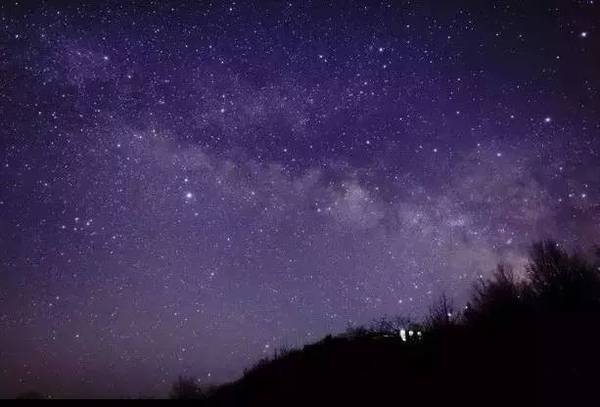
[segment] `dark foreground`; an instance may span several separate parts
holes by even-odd
[[[283,351],[271,360],[264,360],[246,372],[239,381],[211,389],[201,389],[183,377],[173,387],[171,398],[194,398],[198,404],[211,406],[424,405],[600,405],[600,262],[564,252],[555,243],[547,242],[533,247],[527,280],[517,281],[509,270],[500,266],[494,278],[476,286],[471,301],[463,312],[455,313],[445,298],[433,307],[429,318],[421,324],[412,324],[400,318],[383,319],[366,328],[355,329],[337,337],[328,337],[301,350]]]
[[[479,282],[475,287],[471,300],[463,310],[455,311],[445,297],[432,307],[428,319],[418,324],[399,317],[380,319],[369,326],[350,329],[343,335],[327,337],[317,343],[294,350],[281,350],[271,359],[265,359],[247,371],[239,381],[208,389],[198,387],[194,378],[180,378],[173,386],[170,397],[174,399],[188,399],[200,406],[360,406],[391,405],[564,406],[600,406],[600,247],[594,255],[569,254],[552,241],[534,245],[525,279],[516,279],[510,269],[500,266],[491,280]],[[27,393],[20,398],[44,398],[38,393]]]

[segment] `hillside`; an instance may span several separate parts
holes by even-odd
[[[443,298],[431,310],[430,316],[420,324],[412,324],[400,318],[379,320],[368,327],[356,329],[335,337],[329,336],[318,342],[296,350],[282,352],[271,360],[264,360],[249,370],[236,382],[203,391],[184,379],[174,385],[172,398],[195,398],[203,404],[216,406],[363,405],[447,404],[510,405],[596,405],[596,388],[600,374],[600,270],[597,263],[565,252],[552,242],[543,242],[533,247],[526,281],[517,281],[507,267],[500,267],[492,279],[478,283],[464,313],[453,312],[447,299]]]

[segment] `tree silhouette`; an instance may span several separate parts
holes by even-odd
[[[475,284],[472,296],[465,309],[464,316],[466,322],[475,325],[482,325],[492,328],[496,327],[501,328],[508,323],[513,323],[524,316],[527,311],[526,306],[530,293],[525,286],[516,281],[512,268],[505,265],[498,265],[497,270],[489,280],[481,280]]]
[[[429,309],[429,315],[426,320],[426,325],[430,331],[447,329],[457,323],[459,318],[459,314],[455,312],[453,304],[445,294],[443,294],[436,303],[433,304]]]
[[[352,327],[339,336],[328,335],[320,341],[292,351],[278,352],[275,357],[262,359],[238,381],[215,388],[204,400],[207,405],[230,406],[271,406],[413,404],[428,405],[453,404],[472,405],[598,405],[597,386],[600,362],[600,248],[596,263],[579,253],[571,254],[551,240],[532,245],[524,277],[518,280],[510,266],[500,265],[490,279],[478,281],[463,313],[456,311],[448,297],[442,296],[431,308],[422,325],[401,316],[388,316],[375,320],[368,327]],[[194,398],[202,394],[192,380],[179,378],[172,393],[172,398]]]
[[[546,241],[534,244],[530,254],[532,259],[527,268],[532,290],[544,302],[544,306],[552,310],[576,307],[583,307],[588,306],[597,307],[599,303],[600,283],[600,272],[595,268],[579,254],[571,255],[564,250],[555,241]]]

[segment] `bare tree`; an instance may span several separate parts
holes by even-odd
[[[445,328],[455,324],[458,320],[459,315],[455,311],[452,303],[444,293],[438,301],[429,308],[429,315],[426,322],[429,329],[436,330],[434,329]]]

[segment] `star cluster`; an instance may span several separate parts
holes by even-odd
[[[232,380],[259,358],[282,346],[296,346],[388,313],[420,317],[443,292],[462,305],[473,283],[504,261],[522,271],[529,242],[551,236],[566,246],[584,248],[600,240],[600,5],[591,0],[555,2],[305,2],[104,2],[98,5],[73,2],[3,2],[0,11],[0,397],[32,389],[59,396],[108,396],[163,395],[177,374],[195,375],[204,384]]]

